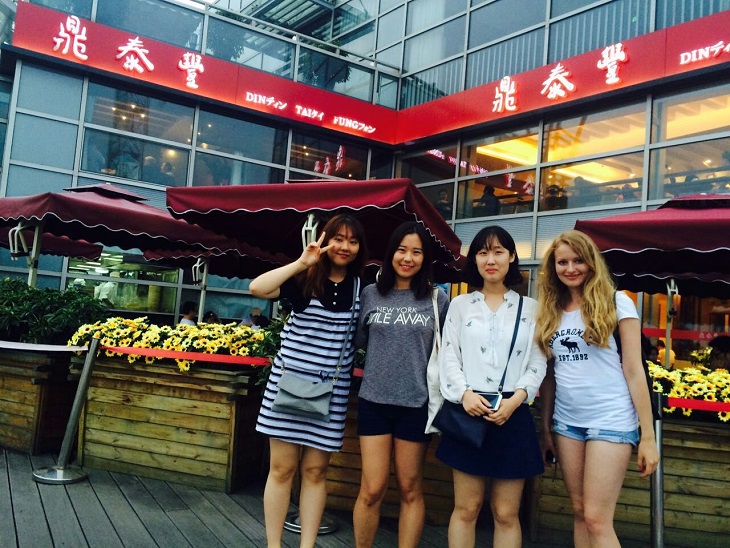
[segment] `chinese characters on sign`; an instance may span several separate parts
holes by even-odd
[[[515,82],[509,75],[502,78],[499,84],[495,89],[495,97],[493,104],[492,112],[497,112],[501,113],[505,111],[509,111],[513,112],[517,110],[516,99],[516,87]]]
[[[86,43],[87,39],[85,26],[82,27],[79,18],[75,16],[68,16],[65,23],[60,23],[60,27],[59,34],[53,38],[54,46],[52,51],[59,51],[60,48],[62,54],[67,55],[71,49],[73,56],[83,61],[88,60],[88,55],[86,55]]]
[[[135,71],[140,74],[145,73],[145,68],[150,72],[154,71],[154,64],[148,58],[149,50],[145,49],[142,41],[137,37],[128,40],[127,44],[116,48],[120,52],[116,56],[117,61],[124,57],[123,68],[128,71]]]
[[[204,66],[202,62],[202,55],[191,52],[185,52],[178,63],[178,68],[181,70],[186,72],[186,86],[192,89],[196,89],[199,87],[197,81],[197,75],[204,72]]]
[[[612,85],[620,82],[621,81],[618,75],[619,69],[619,63],[623,63],[627,61],[627,56],[622,43],[618,43],[607,47],[602,52],[602,57],[597,63],[597,68],[606,71],[606,84]]]
[[[543,83],[543,88],[540,93],[547,96],[547,98],[552,100],[565,98],[568,94],[576,89],[575,85],[568,78],[571,74],[560,62],[556,67],[552,69],[548,78]]]

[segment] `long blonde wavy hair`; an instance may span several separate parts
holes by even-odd
[[[559,235],[550,246],[544,257],[538,277],[538,304],[536,334],[538,345],[548,356],[552,355],[549,344],[560,324],[562,314],[569,301],[569,290],[557,277],[555,265],[555,252],[559,246],[565,244],[584,260],[589,272],[582,289],[581,312],[586,327],[583,338],[589,343],[604,348],[609,347],[609,341],[617,325],[615,298],[616,289],[605,261],[593,240],[583,233],[575,230],[568,230]]]

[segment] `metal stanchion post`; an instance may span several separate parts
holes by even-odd
[[[652,548],[664,548],[664,494],[663,477],[662,440],[663,436],[662,429],[662,409],[663,403],[662,398],[662,394],[657,392],[652,392],[652,397],[656,397],[657,416],[654,423],[655,434],[659,457],[658,465],[651,479],[650,499],[651,511],[651,532]]]
[[[75,483],[83,480],[88,476],[79,466],[68,466],[69,456],[78,425],[81,410],[85,402],[93,364],[100,341],[97,337],[92,339],[89,346],[68,422],[66,428],[57,464],[56,466],[41,468],[33,471],[33,478],[35,482],[50,484],[66,484]]]

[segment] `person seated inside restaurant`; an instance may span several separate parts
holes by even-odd
[[[665,366],[666,347],[664,339],[659,339],[657,343],[658,352],[657,353],[657,359],[660,366]],[[674,351],[670,349],[669,360],[669,369],[673,369],[675,365],[676,355]]]
[[[450,220],[452,216],[452,204],[448,197],[448,193],[445,189],[441,189],[438,194],[438,200],[435,202],[434,206],[444,219]]]
[[[730,336],[724,335],[715,337],[711,342],[707,343],[711,350],[708,362],[708,368],[713,370],[722,369],[730,371]]]
[[[220,319],[214,311],[210,310],[206,311],[203,317],[202,322],[205,323],[220,323]]]
[[[187,301],[182,305],[181,310],[181,318],[179,322],[180,325],[186,325],[195,326],[198,314],[197,310],[198,306],[195,302],[191,301]]]
[[[474,216],[491,216],[500,214],[501,204],[500,199],[495,196],[495,190],[493,186],[486,185],[481,196],[473,201],[474,210],[473,211]]]

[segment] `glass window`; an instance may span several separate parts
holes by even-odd
[[[556,161],[643,145],[645,141],[645,104],[641,103],[556,122],[547,123],[544,130],[543,159],[547,161]]]
[[[8,174],[6,196],[10,197],[15,196],[24,196],[48,192],[61,192],[64,188],[71,187],[72,183],[72,176],[69,174],[64,174],[53,171],[49,171],[14,165],[8,165]]]
[[[584,7],[587,3],[586,0],[552,0],[551,5],[551,16],[555,17]]]
[[[9,114],[9,110],[10,98],[12,91],[12,82],[0,81],[0,118],[7,119]]]
[[[87,129],[85,132],[81,166],[82,170],[94,172],[167,186],[186,186],[189,151],[110,133]]]
[[[389,64],[395,67],[401,67],[402,61],[402,56],[403,46],[402,42],[400,42],[391,47],[381,51],[376,54],[376,59],[381,62]]]
[[[404,62],[404,69],[410,71],[434,64],[446,58],[463,52],[464,47],[465,17],[460,17],[407,40],[405,45]]]
[[[351,97],[368,101],[372,100],[373,71],[367,70],[356,65],[343,60],[342,58],[328,55],[303,47],[300,52],[298,74],[297,81],[331,91],[341,93]]]
[[[720,87],[716,87],[658,99],[653,104],[652,142],[658,142],[677,138],[701,135],[730,129],[730,86],[726,85]]]
[[[458,58],[449,62],[402,79],[401,100],[400,108],[407,108],[462,91],[462,74],[463,58]]]
[[[643,152],[598,159],[579,163],[558,165],[543,169],[541,175],[541,190],[540,211],[549,210],[637,202],[641,200],[643,184]]]
[[[684,22],[720,12],[729,9],[730,5],[727,0],[705,0],[701,1],[693,0],[664,0],[656,3],[656,8],[657,14],[656,18],[657,22],[656,29],[662,29],[671,26],[677,25]]]
[[[236,160],[215,155],[196,152],[193,176],[193,186],[223,186],[280,183],[284,183],[284,170],[269,166]]]
[[[409,35],[420,31],[443,21],[458,13],[465,11],[466,7],[466,0],[412,0],[408,5],[408,10],[406,24],[406,34]]]
[[[546,10],[545,5],[547,0],[500,0],[474,11],[470,15],[468,48],[472,48],[492,41],[545,21]],[[523,71],[513,70],[509,74],[514,74]]]
[[[204,14],[174,4],[158,2],[153,0],[98,0],[96,11],[96,22],[127,31],[134,34],[148,37],[184,48],[200,51],[202,40]]]
[[[552,24],[550,29],[549,58],[548,63],[564,59],[608,45],[626,40],[650,32],[650,15],[652,3],[645,0],[615,0],[609,3]]]
[[[375,23],[370,23],[346,35],[340,37],[338,40],[340,46],[348,51],[365,55],[371,54],[374,50],[375,34]]]
[[[80,113],[80,104],[83,80],[66,74],[62,74],[52,70],[42,69],[25,63],[21,69],[17,107],[77,120]],[[53,90],[52,94],[48,90]]]
[[[541,28],[531,32],[523,34],[469,54],[467,60],[467,78],[466,85],[467,89],[479,86],[489,82],[500,80],[503,76],[516,74],[527,71],[542,65],[545,29]]]
[[[368,153],[368,149],[345,142],[336,142],[305,134],[294,132],[292,141],[290,163],[291,167],[343,178],[357,180],[365,179]]]
[[[535,170],[517,172],[510,172],[497,175],[487,175],[480,178],[459,183],[456,210],[457,219],[494,216],[507,214],[531,212],[533,208],[533,197],[535,185]]]
[[[726,138],[652,150],[650,157],[650,172],[649,199],[663,199],[703,192],[714,193],[730,193],[730,139]]]
[[[370,173],[368,177],[378,179],[388,179],[393,177],[393,154],[389,151],[382,151],[373,149],[371,153]]]
[[[434,148],[409,157],[400,159],[397,164],[396,169],[396,173],[398,177],[404,177],[412,179],[417,184],[446,179],[451,179],[455,177],[457,160],[456,156],[457,152],[456,145]]]
[[[174,313],[175,309],[176,286],[165,286],[160,284],[177,284],[180,271],[175,267],[155,265],[144,260],[141,254],[121,253],[105,250],[97,261],[69,258],[67,286],[74,286],[94,297],[105,302],[114,309],[144,312]]]
[[[293,77],[292,70],[292,61],[294,53],[294,45],[288,42],[271,37],[213,17],[209,19],[205,53],[221,59],[290,79]]]
[[[400,41],[403,37],[404,33],[404,20],[405,8],[399,8],[380,18],[378,24],[377,50],[396,41]]]
[[[538,155],[538,128],[534,127],[474,140],[465,141],[462,146],[460,169],[460,175],[471,175],[509,169],[516,167],[533,165],[537,163]]]
[[[75,15],[76,15],[82,18],[90,19],[91,17],[92,0],[31,0],[30,3],[54,9]]]
[[[334,12],[333,31],[334,36],[339,35],[369,20],[373,19],[377,14],[377,0],[367,0],[363,1],[357,0],[335,8]]]
[[[424,195],[434,206],[445,220],[450,221],[453,219],[453,210],[454,188],[453,182],[448,184],[434,185],[418,188]]]
[[[11,146],[11,159],[66,169],[72,169],[73,165],[78,126],[71,124],[36,117],[20,113],[16,115],[14,131]]]
[[[397,109],[398,89],[398,79],[380,73],[379,78],[379,84],[376,103],[383,106],[393,109]]]
[[[126,90],[112,88],[98,84],[89,83],[85,120],[90,123],[133,133],[189,144],[192,138],[193,108]]]
[[[404,4],[406,0],[380,0],[380,13],[382,13],[391,8],[400,4]]]
[[[213,113],[201,111],[199,116],[197,141],[198,147],[279,164],[285,164],[288,133],[288,129],[264,125]]]

